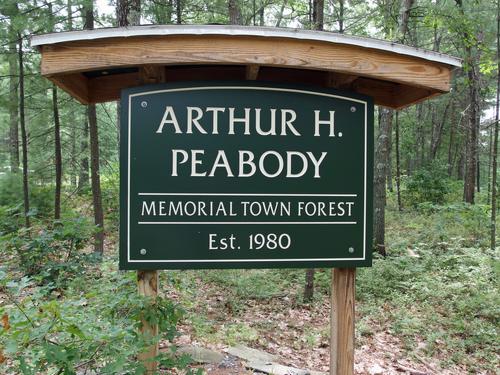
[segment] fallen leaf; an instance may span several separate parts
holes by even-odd
[[[2,319],[2,325],[5,331],[9,330],[10,329],[9,318],[8,314],[6,313],[2,316],[1,321]]]

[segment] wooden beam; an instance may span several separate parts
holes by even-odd
[[[127,73],[125,74],[102,76],[89,79],[89,100],[93,103],[99,103],[116,100],[120,99],[120,93],[122,89],[138,86],[140,83],[139,73]]]
[[[328,75],[328,81],[327,85],[330,87],[341,89],[350,89],[354,81],[359,78],[358,76],[354,75],[338,73],[339,72],[329,72]]]
[[[192,35],[160,36],[115,38],[69,42],[42,46],[42,75],[49,75],[132,66],[140,66],[146,63],[162,65],[203,64],[232,64],[249,65],[253,64],[280,67],[289,67],[338,72],[356,76],[366,77],[444,92],[450,89],[451,70],[450,66],[410,56],[356,46],[297,39],[275,38],[263,38],[244,36]]]
[[[58,75],[56,76],[48,77],[52,82],[78,100],[81,104],[89,104],[90,102],[89,90],[88,83],[88,79],[80,73],[75,73],[73,74]]]
[[[88,79],[80,74],[50,77],[58,86],[67,91],[81,102],[85,104],[112,101],[120,99],[120,89],[138,86],[141,79],[138,72],[103,76]],[[407,106],[440,94],[438,90],[431,90],[360,77],[349,76],[333,82],[346,82],[342,86],[332,86],[341,89],[346,89],[347,82],[351,81],[348,90],[373,97],[375,104],[395,109],[401,109]],[[191,66],[189,67],[174,67],[166,71],[160,68],[161,74],[165,74],[167,82],[173,82],[187,80],[238,80],[243,79],[246,72],[243,66]],[[328,73],[325,79],[325,72],[311,70],[259,67],[258,80],[316,85],[322,87],[330,87],[331,79]],[[152,84],[155,80],[147,80]]]
[[[396,93],[398,92],[399,84],[395,84],[388,82],[360,77],[354,81],[350,89],[355,92],[373,97],[375,105],[379,105],[386,106],[392,108],[395,104]],[[412,88],[404,86],[406,89],[411,90]]]
[[[166,73],[166,80],[167,82],[207,80],[245,80],[245,67],[240,65],[182,65],[180,66],[168,66]]]
[[[247,65],[246,68],[246,80],[257,80],[258,75],[259,73],[259,69],[260,69],[259,65]]]
[[[166,74],[166,69],[164,66],[152,65],[145,65],[140,67],[139,72],[139,78],[142,84],[150,84],[162,82],[165,82]]]
[[[355,333],[354,329],[355,319],[355,282],[356,268],[338,268],[332,270],[331,303],[331,342],[330,375],[354,375],[354,347]]]
[[[395,96],[391,108],[399,110],[409,106],[423,101],[432,98],[441,94],[441,92],[434,90],[419,88],[410,89],[406,87],[400,86],[396,90]]]

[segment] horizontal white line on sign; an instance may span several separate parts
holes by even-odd
[[[138,193],[139,196],[259,196],[298,197],[357,197],[357,194],[296,194],[268,193],[270,194],[264,193]]]
[[[215,259],[203,260],[199,259],[177,260],[148,260],[130,259],[129,262],[134,263],[196,263],[225,263],[232,262],[236,263],[247,262],[268,262],[272,263],[277,262],[299,262],[322,261],[344,261],[361,260],[365,260],[364,256],[363,258],[322,258],[284,259]]]
[[[311,225],[314,224],[331,225],[336,224],[353,225],[358,223],[354,221],[350,222],[181,222],[172,222],[174,221],[168,222],[147,222],[141,221],[137,224],[144,225],[142,224],[149,225],[155,224],[158,225],[164,225],[175,224],[173,225],[182,224],[194,225],[201,224],[234,224],[238,225],[257,224],[285,224],[302,225],[307,224]]]

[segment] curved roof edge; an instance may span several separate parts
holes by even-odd
[[[258,37],[266,37],[285,38],[317,41],[356,46],[384,51],[418,58],[455,67],[462,67],[462,60],[458,58],[432,51],[421,49],[379,39],[353,36],[331,32],[281,28],[226,25],[144,25],[118,28],[103,28],[91,30],[73,31],[45,34],[32,36],[30,44],[34,47],[69,42],[94,40],[108,38],[114,38],[144,36],[193,35],[253,36]]]

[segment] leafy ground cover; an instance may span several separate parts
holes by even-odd
[[[141,315],[161,323],[162,373],[183,373],[198,368],[194,364],[186,368],[189,359],[173,355],[174,345],[194,344],[222,351],[231,345],[243,344],[278,355],[282,364],[327,372],[329,359],[329,298],[330,270],[323,269],[316,272],[314,301],[308,305],[303,302],[304,271],[295,269],[273,270],[214,270],[161,272],[161,296],[152,306],[136,295],[135,272],[117,271],[116,231],[108,235],[107,252],[103,260],[91,258],[88,239],[91,228],[78,221],[73,215],[50,228],[36,222],[31,236],[6,226],[2,237],[3,259],[0,272],[0,374],[81,374],[95,370],[98,374],[140,373],[144,370],[135,358],[148,344],[137,335]],[[385,259],[375,256],[373,268],[358,269],[357,278],[356,373],[400,374],[409,369],[431,374],[496,374],[499,363],[498,337],[500,296],[498,286],[500,267],[497,253],[488,249],[488,209],[484,205],[442,204],[420,203],[413,208],[398,213],[391,196],[387,211],[388,255]],[[0,222],[11,223],[2,216]]]
[[[497,374],[499,356],[498,332],[500,298],[498,283],[499,266],[498,253],[487,249],[487,213],[483,206],[447,205],[424,205],[417,210],[397,212],[391,200],[388,211],[389,256],[384,259],[375,256],[373,268],[358,269],[357,284],[356,368],[359,374],[368,373],[376,363],[384,374],[397,373],[409,368],[436,374]],[[303,304],[302,299],[304,270],[208,270],[172,272],[165,274],[164,291],[187,309],[187,317],[180,326],[181,336],[177,340],[178,344],[194,343],[221,350],[236,343],[243,343],[280,356],[285,364],[295,367],[327,371],[329,358],[329,294],[330,270],[320,270],[316,274],[316,291],[314,304]]]

